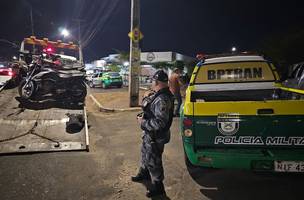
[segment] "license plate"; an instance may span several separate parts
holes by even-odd
[[[296,161],[275,161],[274,164],[274,170],[277,172],[304,172],[304,162]]]

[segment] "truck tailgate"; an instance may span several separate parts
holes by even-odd
[[[304,101],[300,100],[284,100],[286,101],[232,102],[198,102],[194,103],[194,121],[193,125],[194,131],[194,142],[196,147],[250,147],[268,147],[272,148],[281,147],[287,147],[299,148],[304,147]]]

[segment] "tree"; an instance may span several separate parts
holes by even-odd
[[[120,72],[121,68],[119,65],[115,64],[110,64],[108,67],[110,71],[115,72]]]
[[[286,76],[288,70],[288,66],[299,62],[303,62],[304,60],[304,28],[295,30],[286,33],[280,34],[267,39],[263,42],[260,49],[262,49],[262,53],[271,59],[277,67],[281,75]]]

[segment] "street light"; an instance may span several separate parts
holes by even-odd
[[[231,51],[233,52],[233,53],[237,51],[237,48],[236,47],[232,47]]]
[[[65,28],[61,30],[61,35],[63,35],[63,37],[68,37],[70,34],[70,32]]]

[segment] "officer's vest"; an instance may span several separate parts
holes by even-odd
[[[167,133],[169,130],[171,126],[173,118],[174,103],[173,96],[168,87],[166,88],[164,88],[155,93],[150,96],[143,99],[142,106],[144,113],[144,119],[147,119],[156,118],[151,110],[151,105],[156,98],[162,94],[168,96],[170,101],[171,101],[171,107],[169,111],[169,120],[167,124],[166,123],[166,127],[159,131],[155,132],[154,136],[156,137],[152,139],[158,140],[156,139],[165,139],[168,137],[169,137],[167,142],[169,142],[170,136],[165,135],[164,133]]]

